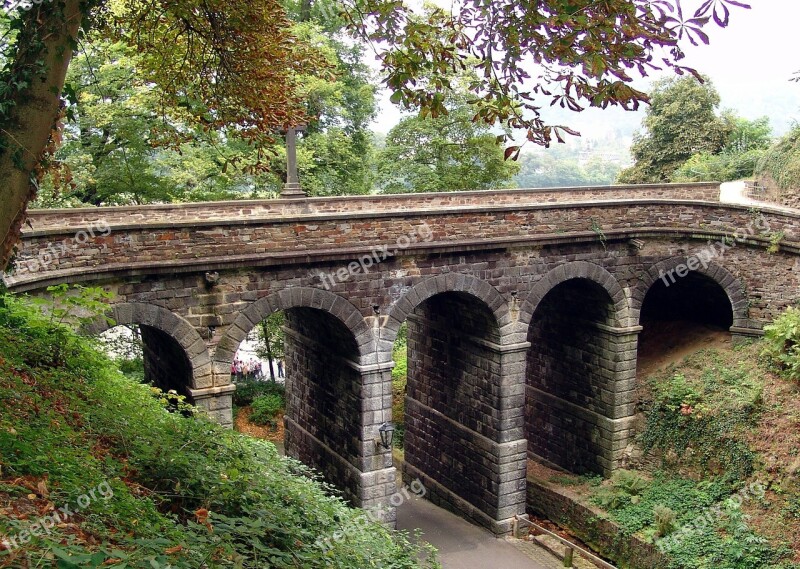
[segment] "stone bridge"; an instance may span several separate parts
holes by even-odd
[[[375,444],[379,426],[392,418],[392,347],[402,323],[408,322],[408,374],[404,476],[421,478],[434,500],[499,533],[507,531],[512,517],[525,511],[526,458],[533,457],[575,472],[611,473],[621,462],[632,437],[638,349],[648,330],[679,319],[724,328],[738,339],[758,336],[764,324],[797,299],[800,282],[800,211],[720,203],[717,184],[699,184],[446,193],[34,211],[6,285],[12,290],[40,292],[48,285],[65,282],[101,286],[116,294],[109,312],[116,323],[141,325],[148,378],[160,386],[182,390],[221,424],[231,425],[231,362],[240,343],[259,322],[276,311],[285,312],[287,388],[286,452],[315,467],[356,505],[368,507],[385,502],[396,486],[391,453]]]

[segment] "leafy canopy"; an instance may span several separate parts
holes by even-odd
[[[561,142],[563,133],[574,132],[566,126],[547,126],[541,118],[541,108],[548,103],[578,111],[588,106],[604,108],[611,104],[633,109],[649,99],[647,94],[631,86],[632,71],[644,76],[657,69],[671,68],[679,74],[698,74],[680,63],[684,56],[679,42],[709,43],[703,28],[712,18],[718,26],[728,26],[731,6],[750,7],[736,0],[704,0],[694,13],[684,13],[678,0],[541,0],[532,5],[506,0],[484,2],[477,0],[455,0],[450,8],[429,7],[422,18],[399,0],[352,0],[345,10],[351,26],[362,37],[385,48],[379,54],[387,87],[394,92],[392,99],[410,108],[421,108],[421,116],[446,114],[446,95],[451,89],[452,73],[472,66],[478,77],[471,87],[475,120],[526,130],[528,140],[546,146],[555,138]]]
[[[664,79],[655,83],[651,95],[651,104],[643,121],[645,133],[635,137],[631,150],[635,162],[634,166],[622,172],[619,179],[625,183],[667,182],[674,172],[693,155],[704,152],[713,154],[722,150],[732,130],[732,125],[716,114],[720,101],[719,94],[710,82],[700,83],[691,76],[678,79]]]

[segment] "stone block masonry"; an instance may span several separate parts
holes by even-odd
[[[764,324],[800,297],[800,215],[795,211],[764,208],[761,212],[717,202],[716,185],[696,185],[529,190],[398,196],[369,196],[33,212],[18,258],[22,263],[102,218],[111,230],[83,248],[69,249],[42,270],[7,274],[5,280],[12,290],[45,295],[47,285],[63,282],[102,286],[116,295],[108,314],[118,324],[141,324],[150,338],[147,367],[162,386],[184,391],[210,416],[226,426],[232,423],[230,364],[241,341],[262,320],[280,309],[287,315],[287,452],[319,470],[352,504],[371,507],[386,503],[397,485],[390,452],[375,445],[379,426],[392,417],[392,345],[403,322],[409,321],[409,368],[405,475],[423,480],[429,496],[496,532],[506,532],[512,515],[525,513],[525,461],[528,455],[574,471],[612,472],[631,438],[638,343],[641,329],[687,313],[703,324],[727,323],[735,339],[758,337]],[[751,225],[759,214],[773,233],[754,232],[707,263],[694,263],[695,271],[664,290],[659,277],[683,266],[705,246]],[[413,243],[343,281],[322,283],[319,274],[333,274],[378,247],[395,243],[425,223],[432,240]],[[100,333],[110,325],[102,318],[86,332]],[[766,253],[779,240],[778,252]]]

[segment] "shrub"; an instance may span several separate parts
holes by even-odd
[[[771,365],[783,376],[793,381],[800,381],[800,310],[796,307],[790,307],[771,324],[764,327],[765,337],[762,355],[766,357]]]
[[[260,396],[254,399],[251,406],[252,412],[250,416],[250,421],[256,424],[261,425],[274,424],[274,420],[278,413],[284,408],[285,404],[284,398],[277,394],[274,393]]]
[[[239,407],[243,407],[251,405],[256,398],[267,395],[276,394],[281,397],[285,397],[285,385],[276,382],[255,380],[256,379],[242,380],[236,383],[236,389],[233,394],[233,404]]]
[[[655,533],[656,537],[663,537],[671,533],[676,529],[677,523],[677,515],[671,508],[659,504],[655,506],[653,511],[655,527]]]

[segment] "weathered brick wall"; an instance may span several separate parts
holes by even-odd
[[[286,453],[319,470],[328,481],[336,484],[344,490],[344,497],[359,506],[361,502],[358,468],[361,451],[359,437],[362,420],[360,375],[354,367],[358,360],[358,350],[349,331],[329,314],[311,308],[295,308],[286,311],[286,330],[285,353],[287,384],[286,439]]]
[[[500,428],[498,413],[498,389],[501,379],[501,363],[499,354],[482,342],[499,342],[498,328],[491,313],[475,299],[465,298],[455,292],[431,297],[408,320],[408,348],[409,358],[406,406],[406,427],[405,450],[408,463],[494,518],[498,514],[497,473],[491,470],[496,461],[487,442],[497,441]]]
[[[26,232],[13,273],[5,278],[9,287],[40,287],[47,279],[71,281],[104,276],[195,270],[296,265],[314,261],[336,260],[341,263],[334,271],[385,245],[389,254],[406,255],[506,247],[559,245],[577,241],[606,242],[637,237],[691,236],[699,240],[746,234],[746,228],[753,226],[754,213],[746,207],[663,201],[655,202],[568,204],[441,209],[428,211],[356,214],[338,213],[263,220],[236,219],[204,226],[199,222],[183,229],[177,224],[148,224],[129,229],[112,226],[111,233],[84,244],[76,244],[73,231],[61,228],[58,232]],[[747,239],[767,246],[782,231],[782,246],[789,251],[797,251],[800,243],[800,217],[772,210],[763,212],[770,231],[758,230]],[[318,279],[316,286],[331,286]]]

